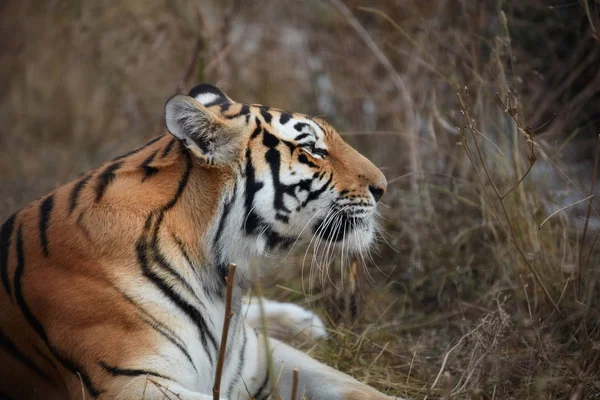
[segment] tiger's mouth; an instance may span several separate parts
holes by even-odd
[[[360,216],[344,213],[339,213],[336,217],[330,218],[325,217],[320,219],[315,226],[314,230],[314,234],[322,239],[335,243],[350,239],[351,232],[358,231],[366,231],[369,227],[369,222],[370,218],[364,216]]]

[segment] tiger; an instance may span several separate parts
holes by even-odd
[[[373,244],[377,229],[377,205],[388,185],[382,171],[348,144],[324,119],[261,105],[234,102],[218,87],[205,83],[168,99],[164,108],[165,133],[56,189],[8,217],[0,229],[0,399],[159,399],[208,400],[212,398],[226,309],[227,295],[231,294],[231,315],[220,379],[219,399],[310,398],[314,399],[383,400],[394,398],[318,361],[290,345],[267,335],[256,323],[256,303],[244,300],[252,281],[251,261],[262,255],[286,251],[299,240],[317,237],[354,255],[361,254]],[[231,293],[227,293],[227,277],[233,264],[237,265]],[[314,321],[312,312],[302,309],[300,320]],[[286,304],[275,304],[275,314],[286,308]],[[314,335],[324,335],[320,321]],[[243,311],[253,311],[246,322]]]

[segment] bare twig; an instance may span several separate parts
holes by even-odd
[[[595,196],[591,195],[590,196],[565,206],[557,210],[552,213],[541,222],[538,226],[538,231],[541,230],[542,226],[551,218],[555,215],[569,208],[581,203],[589,200],[593,198]],[[586,224],[589,219],[590,218],[586,219]]]
[[[571,393],[569,397],[569,400],[578,400],[583,392],[584,386],[582,383],[579,383],[574,389]]]
[[[443,386],[444,400],[451,400],[452,382],[452,378],[449,372],[447,371],[445,372],[444,373],[443,382]]]
[[[478,330],[487,322],[484,318],[477,326],[460,338],[460,339],[445,355],[441,366],[439,371],[430,388],[431,389],[435,388],[439,380],[442,376],[449,357],[452,352],[462,345],[465,340]]]
[[[296,400],[296,396],[298,385],[299,378],[298,376],[299,372],[297,368],[293,369],[293,382],[292,387],[291,400]]]
[[[189,63],[185,73],[179,82],[177,86],[176,92],[178,93],[184,90],[185,86],[187,82],[190,78],[196,67],[198,58],[200,53],[204,46],[204,42],[203,38],[199,37],[196,41],[194,48],[192,52],[192,56]]]
[[[467,88],[465,88],[465,101],[458,92],[457,95],[465,123],[462,131],[463,139],[463,146],[470,160],[471,164],[475,167],[474,161],[469,148],[464,130],[468,127],[474,143],[481,166],[487,179],[490,183],[496,196],[499,201],[506,225],[501,221],[498,215],[493,208],[485,183],[479,171],[475,169],[487,199],[500,226],[501,226],[516,249],[522,260],[534,277],[536,282],[541,288],[544,294],[555,310],[559,315],[563,315],[539,276],[537,271],[527,258],[523,250],[516,239],[516,232],[506,206],[504,197],[500,192],[488,169],[479,144],[474,123],[469,113],[469,93]],[[505,104],[505,109],[516,123],[519,129],[525,136],[531,152],[529,156],[529,160],[532,164],[536,161],[535,146],[533,139],[530,133],[532,129],[523,127],[517,117],[517,109],[512,103],[510,93]],[[519,181],[524,180],[521,177]]]
[[[225,309],[225,313],[218,359],[213,390],[213,400],[219,400],[220,394],[220,388],[224,361],[230,322],[233,314],[231,308],[234,281],[235,279],[236,264],[229,264],[229,273],[227,277],[227,288]]]
[[[583,258],[583,251],[589,223],[589,221],[591,214],[592,204],[592,200],[594,196],[594,189],[599,161],[600,151],[600,134],[597,139],[593,170],[589,196],[588,197],[588,204],[584,226],[582,236],[579,252],[578,261],[577,284],[577,300],[581,301],[581,282],[584,265]]]

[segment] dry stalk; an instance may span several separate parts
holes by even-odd
[[[583,202],[588,201],[594,197],[595,196],[591,195],[584,198],[573,203],[571,203],[565,206],[560,208],[549,215],[538,225],[538,231],[541,230],[542,226],[550,219],[557,214],[565,210]],[[584,227],[587,227],[587,223],[589,220],[589,215],[586,221],[586,226]],[[585,234],[585,230],[584,228],[584,232]]]
[[[502,103],[505,107],[505,111],[508,112],[517,125],[519,131],[523,133],[526,138],[530,152],[529,157],[530,166],[522,177],[503,195],[499,190],[485,162],[481,148],[477,139],[479,135],[469,112],[469,92],[465,86],[465,101],[458,92],[457,95],[464,121],[461,131],[463,147],[477,175],[490,207],[499,225],[503,228],[509,239],[516,249],[520,257],[528,269],[532,274],[548,300],[558,314],[563,316],[558,306],[543,283],[537,271],[527,258],[525,253],[516,239],[516,233],[505,203],[506,196],[517,186],[521,183],[531,170],[531,168],[537,159],[535,152],[535,144],[531,134],[533,130],[528,127],[524,127],[517,118],[517,109],[513,104],[509,93],[506,104]],[[467,127],[471,134],[481,166],[488,181],[489,181],[498,200],[506,223],[503,223],[492,204],[491,199],[482,176],[476,166],[474,160],[472,153],[468,145],[466,134]]]
[[[474,333],[480,329],[487,321],[483,318],[478,325],[460,338],[460,340],[450,349],[446,353],[443,360],[439,371],[434,381],[430,387],[430,389],[434,389],[440,379],[443,375],[447,362],[451,353],[462,345],[464,341]]]
[[[444,372],[443,383],[443,391],[444,395],[443,396],[444,400],[451,400],[452,382],[452,378],[449,372],[445,371],[447,372]]]
[[[229,266],[229,273],[227,277],[227,289],[226,298],[225,313],[218,359],[213,390],[213,400],[219,400],[220,396],[220,388],[225,355],[230,322],[233,315],[231,308],[232,304],[233,285],[234,285],[236,265],[231,263]]]
[[[293,369],[293,382],[292,387],[291,400],[296,400],[296,396],[298,385],[299,378],[298,376],[299,372],[297,368]]]
[[[594,188],[597,174],[600,152],[600,134],[597,138],[595,155],[594,160],[594,165],[592,174],[592,178],[588,200],[588,204],[581,241],[578,258],[577,287],[576,295],[578,301],[581,301],[581,293],[582,289],[581,284],[581,280],[585,264],[583,261],[583,252],[590,218],[592,209],[592,203],[594,196]],[[590,249],[590,255],[592,250]]]
[[[183,91],[187,82],[190,78],[196,67],[198,58],[200,53],[204,46],[204,42],[203,38],[199,37],[196,41],[194,48],[192,52],[192,56],[189,63],[185,73],[180,80],[177,86],[176,93]]]

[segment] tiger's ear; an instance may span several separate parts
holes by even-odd
[[[235,102],[229,98],[225,93],[215,86],[210,84],[200,84],[196,86],[189,91],[188,96],[195,98],[199,103],[208,108],[217,105],[228,104],[232,104]]]
[[[209,165],[233,165],[239,160],[242,148],[242,135],[243,127],[237,122],[223,119],[209,110],[194,98],[184,95],[175,95],[168,100],[165,107],[166,127],[169,132],[184,143],[190,152],[200,160]]]

